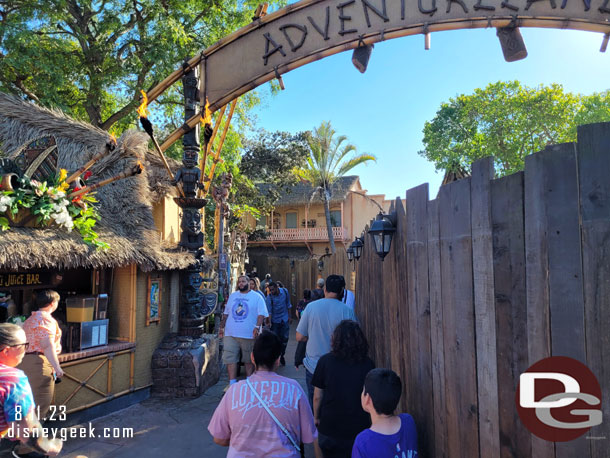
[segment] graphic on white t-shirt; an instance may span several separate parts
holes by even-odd
[[[247,300],[237,299],[234,304],[232,311],[232,315],[235,322],[242,322],[246,320],[248,316],[249,309]]]

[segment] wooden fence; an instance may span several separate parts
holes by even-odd
[[[394,205],[398,221],[391,251],[382,263],[368,237],[357,270],[356,302],[358,315],[370,343],[372,356],[378,367],[390,367],[402,377],[404,390],[400,408],[416,418],[421,457],[475,457],[596,458],[610,455],[610,123],[583,125],[578,130],[578,143],[555,145],[526,158],[525,171],[494,180],[491,157],[474,163],[472,177],[442,186],[436,199],[428,200],[428,184],[407,190],[405,207],[399,198]],[[568,442],[546,442],[531,434],[519,420],[514,400],[520,374],[535,362],[550,355],[565,355],[583,362],[593,371],[602,387],[603,423],[578,439]]]

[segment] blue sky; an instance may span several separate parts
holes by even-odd
[[[294,132],[310,129],[329,119],[338,133],[346,135],[359,151],[375,154],[378,162],[354,168],[354,173],[360,175],[362,185],[369,193],[386,194],[387,198],[404,197],[407,189],[426,182],[430,183],[430,195],[434,198],[443,175],[434,171],[434,166],[416,153],[422,149],[422,131],[425,121],[432,119],[441,103],[459,94],[468,93],[491,82],[517,80],[529,86],[556,83],[562,84],[567,91],[587,94],[610,89],[610,50],[606,53],[599,52],[603,34],[564,30],[521,28],[529,56],[520,62],[505,63],[494,29],[477,29],[432,33],[431,49],[425,52],[423,35],[400,38],[376,44],[366,74],[360,74],[351,63],[351,51],[337,54],[282,75],[287,89],[276,95],[264,95],[262,105],[257,109],[258,125],[269,131],[280,130]]]

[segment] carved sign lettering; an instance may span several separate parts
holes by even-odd
[[[371,28],[381,28],[380,34],[385,32],[384,23],[402,21],[410,22],[414,16],[421,16],[421,23],[434,23],[435,17],[439,20],[451,18],[456,14],[454,4],[458,9],[460,14],[468,15],[472,11],[503,15],[518,13],[525,14],[536,6],[539,10],[557,10],[556,0],[417,0],[417,2],[405,0],[347,0],[336,3],[334,10],[327,6],[316,8],[325,14],[307,15],[306,20],[318,34],[310,38],[306,23],[291,22],[278,25],[277,29],[269,28],[262,34],[263,60],[266,66],[270,57],[277,53],[283,57],[291,58],[283,49],[296,52],[311,40],[319,40],[318,35],[326,41],[333,39],[333,34],[339,37],[354,36],[369,33]],[[592,0],[562,0],[561,9],[565,9],[570,4],[576,5],[581,2],[577,8],[583,12],[590,11]],[[598,13],[610,15],[609,0],[599,0]],[[437,1],[445,3],[444,18],[439,13]],[[536,10],[536,17],[546,16]],[[316,5],[308,8],[315,9]]]
[[[27,273],[20,273],[4,273],[0,274],[0,289],[16,289],[39,288],[52,286],[53,274],[48,272],[40,273],[33,272]]]
[[[370,44],[389,39],[421,34],[427,31],[434,33],[462,28],[506,27],[516,19],[516,27],[536,27],[585,30],[600,33],[600,42],[604,33],[610,33],[610,0],[323,0],[303,0],[255,21],[213,45],[201,54],[206,60],[206,81],[205,94],[213,112],[237,97],[264,83],[298,67],[334,54],[356,48],[363,43]],[[189,63],[196,66],[197,61],[195,56]]]

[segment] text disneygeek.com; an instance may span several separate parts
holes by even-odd
[[[35,429],[23,428],[13,425],[9,428],[5,437],[12,439],[35,437],[45,437],[51,439],[60,439],[65,442],[67,439],[84,438],[133,438],[133,428],[111,428],[107,427],[101,428],[95,428],[89,423],[88,428],[87,426],[63,428],[43,427],[39,429]]]

